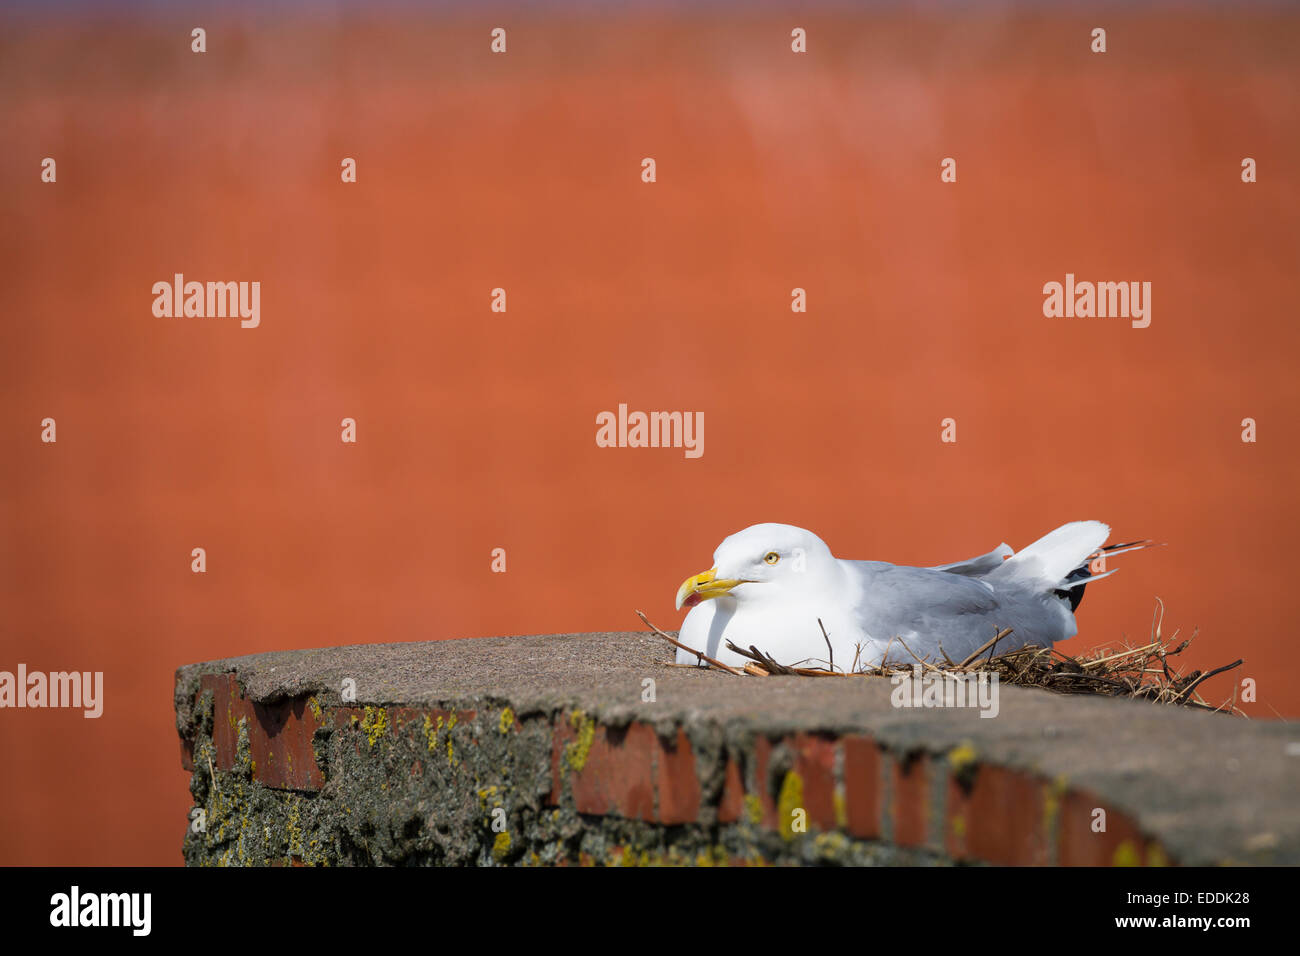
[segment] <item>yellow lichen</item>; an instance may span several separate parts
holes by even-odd
[[[806,827],[806,812],[803,808],[804,794],[802,777],[796,772],[792,770],[785,775],[778,799],[778,822],[782,836],[787,840],[793,839],[797,831],[793,828],[797,814]]]
[[[969,742],[964,742],[948,752],[948,760],[955,774],[960,775],[971,767],[977,761],[977,752]]]
[[[729,865],[729,858],[726,849],[721,846],[715,845],[697,854],[693,861],[697,867],[720,867]]]
[[[514,723],[514,714],[510,707],[507,707],[502,710],[500,717],[499,726],[500,733],[506,734]]]
[[[360,724],[361,728],[366,734],[369,746],[373,747],[378,740],[388,731],[388,719],[386,709],[379,707],[374,707],[367,705],[364,709],[364,716]]]
[[[1126,840],[1120,843],[1113,854],[1112,865],[1118,867],[1140,866],[1141,862],[1139,851],[1132,841]]]
[[[438,744],[438,735],[442,727],[443,717],[438,716],[436,726],[429,714],[425,714],[423,724],[423,732],[426,738],[428,751],[432,752],[436,751]]]
[[[299,804],[295,801],[291,807],[286,828],[288,836],[288,854],[298,856],[303,856],[303,836],[300,824]]]
[[[497,834],[494,840],[492,852],[493,856],[498,862],[502,862],[508,857],[511,846],[511,838],[508,831],[504,831]]]
[[[1164,867],[1169,865],[1169,860],[1162,847],[1158,844],[1153,843],[1147,847],[1147,866],[1152,867]]]
[[[313,715],[318,725],[323,724],[324,718],[323,711],[316,697],[314,695],[308,698],[307,704]]]
[[[833,808],[837,827],[845,828],[848,823],[846,799],[842,785],[837,785],[832,794]]]
[[[585,767],[595,736],[595,719],[588,718],[582,710],[575,710],[570,714],[569,723],[577,732],[576,738],[566,745],[566,762],[573,771],[580,771]]]
[[[832,860],[841,860],[847,851],[850,842],[844,834],[837,832],[830,832],[817,835],[814,839],[814,845],[817,852],[823,859]]]
[[[747,794],[744,798],[745,809],[747,817],[752,824],[757,825],[761,824],[763,817],[763,807],[759,798],[755,795],[751,794]]]

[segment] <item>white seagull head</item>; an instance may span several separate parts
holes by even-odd
[[[825,579],[818,571],[836,562],[827,545],[814,533],[794,526],[775,523],[764,523],[751,526],[724,539],[715,552],[713,568],[685,580],[677,591],[676,608],[693,607],[704,601],[728,595],[739,601],[773,597],[817,586]]]

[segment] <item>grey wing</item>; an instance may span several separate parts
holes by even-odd
[[[1004,542],[992,551],[980,556],[958,562],[933,567],[928,570],[945,571],[951,573],[978,577],[988,573],[1001,566],[1003,562],[1014,554],[1013,549]]]
[[[996,646],[996,652],[1005,652],[1029,643],[1048,644],[1063,637],[1059,610],[1027,594],[996,590],[978,577],[934,569],[898,566],[874,562],[847,562],[862,585],[858,616],[860,625],[875,640],[882,643],[901,636],[917,656],[941,659],[940,648],[954,661],[962,661],[1002,629],[1012,627],[1015,631]],[[899,659],[899,654],[891,650],[890,659]],[[902,651],[901,659],[908,659],[907,651]]]

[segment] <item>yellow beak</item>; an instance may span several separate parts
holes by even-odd
[[[746,582],[742,579],[717,579],[715,568],[689,578],[679,587],[676,598],[676,607],[679,611],[683,606],[692,607],[704,601],[725,595],[738,585]]]

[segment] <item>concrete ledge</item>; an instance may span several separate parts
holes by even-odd
[[[259,655],[184,666],[176,674],[177,724],[197,810],[183,847],[188,864],[459,864],[698,863],[1293,864],[1300,863],[1300,758],[1287,750],[1300,736],[1288,724],[1257,722],[1130,701],[1057,695],[1004,685],[997,718],[981,718],[975,709],[896,709],[885,679],[747,678],[663,666],[672,656],[667,643],[642,633],[603,633],[358,646]]]

